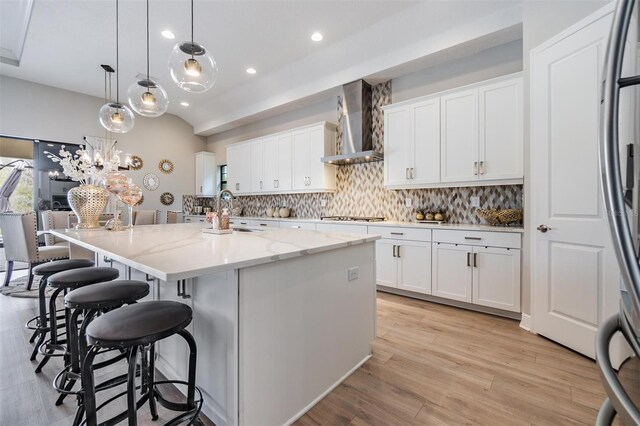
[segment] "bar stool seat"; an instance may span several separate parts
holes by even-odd
[[[80,268],[67,271],[59,272],[49,277],[48,283],[50,287],[55,288],[75,289],[90,284],[113,280],[119,277],[119,272],[117,269],[109,267],[88,267],[86,268]]]
[[[39,348],[45,340],[48,329],[49,318],[46,307],[46,289],[48,282],[48,278],[53,274],[69,270],[94,266],[94,261],[86,259],[65,259],[63,260],[57,260],[43,263],[34,267],[32,273],[36,276],[41,276],[41,280],[39,284],[39,315],[31,319],[26,323],[26,327],[34,331],[30,339],[31,344],[38,339],[30,358],[33,362],[36,358]],[[63,319],[62,315],[59,319]]]
[[[192,319],[192,311],[190,307],[182,303],[170,301],[156,301],[129,305],[107,313],[98,318],[91,323],[86,331],[88,343],[108,347],[128,347],[136,345],[145,345],[170,336],[187,327]]]
[[[132,303],[141,299],[149,294],[149,286],[146,282],[131,280],[119,280],[95,284],[75,289],[65,296],[65,307],[75,309],[103,309]]]

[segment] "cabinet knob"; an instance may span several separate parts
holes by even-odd
[[[474,162],[474,169],[473,173],[474,175],[478,175],[478,162],[476,162],[478,161]]]
[[[551,229],[552,228],[550,228],[543,224],[540,224],[536,229],[541,232],[544,233]]]

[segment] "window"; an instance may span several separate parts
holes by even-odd
[[[220,166],[220,189],[222,190],[227,189],[227,166],[226,164]]]

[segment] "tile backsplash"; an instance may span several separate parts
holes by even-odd
[[[388,220],[407,221],[414,219],[416,210],[430,209],[444,213],[447,223],[484,223],[476,214],[476,208],[471,206],[471,197],[479,197],[481,208],[523,208],[523,185],[488,186],[422,189],[388,190],[384,188],[383,162],[376,162],[337,167],[337,189],[336,193],[283,194],[248,196],[238,196],[234,204],[243,207],[243,216],[265,216],[265,210],[270,207],[285,206],[292,210],[292,216],[302,218],[318,218],[322,216],[342,215],[361,216],[377,216],[384,217]],[[383,138],[384,124],[382,106],[391,103],[391,80],[374,86],[372,91],[373,105],[373,141],[374,149],[383,150]],[[189,212],[195,201],[195,197],[184,196],[183,201],[184,211]],[[338,98],[338,124],[342,118],[342,102]],[[340,126],[338,126],[337,147],[340,153],[341,137]],[[405,207],[405,201],[409,197],[412,201],[412,207]]]

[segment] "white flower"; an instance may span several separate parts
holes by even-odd
[[[120,150],[113,150],[108,158],[102,159],[99,164],[95,164],[86,150],[82,146],[73,154],[65,149],[64,145],[60,148],[59,157],[47,151],[45,153],[49,159],[61,165],[65,176],[84,185],[91,182],[96,183],[102,182],[107,174],[113,171],[117,171],[120,164]]]

